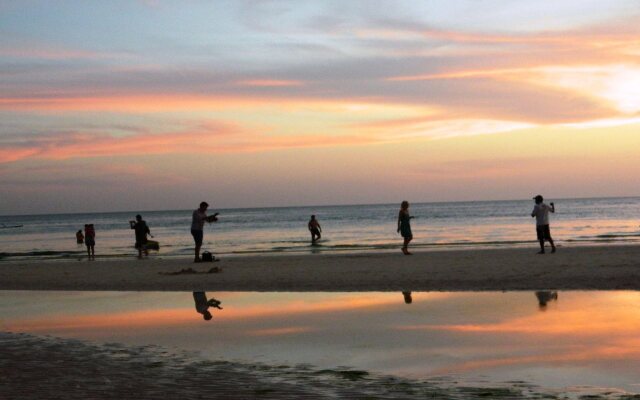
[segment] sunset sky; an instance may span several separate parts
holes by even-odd
[[[275,206],[465,200],[519,199],[542,193],[553,197],[640,196],[640,5],[637,0],[495,1],[216,1],[0,1],[0,214],[171,209],[189,209],[204,199],[218,207]]]

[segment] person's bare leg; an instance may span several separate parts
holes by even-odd
[[[411,237],[406,240],[406,246],[405,244],[406,253],[404,254],[408,255],[412,255],[412,253],[408,251],[408,246],[412,239],[412,237]]]
[[[556,248],[553,240],[550,236],[549,238],[549,241],[551,245],[552,248],[551,253],[555,253],[556,252]]]
[[[200,262],[200,253],[201,245],[197,244],[196,244],[195,249],[195,257],[194,261],[198,262],[199,260]]]

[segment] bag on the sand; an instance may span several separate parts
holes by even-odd
[[[213,262],[215,258],[210,252],[206,251],[205,250],[202,254],[201,259],[204,262]]]

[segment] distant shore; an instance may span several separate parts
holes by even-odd
[[[155,259],[131,260],[15,261],[0,262],[0,290],[157,291],[434,291],[479,291],[514,290],[640,290],[640,246],[595,246],[591,247],[560,248],[556,254],[536,255],[537,248],[441,251],[419,252],[407,257],[399,253],[373,253],[326,255],[299,255],[234,257],[211,263],[194,263],[189,259]],[[201,273],[168,275],[189,268]],[[220,273],[204,273],[213,267],[221,268]]]

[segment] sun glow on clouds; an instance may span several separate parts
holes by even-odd
[[[606,66],[551,67],[543,68],[538,71],[540,80],[551,85],[568,88],[578,92],[585,91],[592,95],[602,97],[615,104],[620,111],[626,113],[635,113],[640,112],[640,66],[614,65]]]
[[[637,38],[640,33],[632,7],[625,0],[616,0],[605,11],[595,2],[586,5],[548,3],[501,6],[513,19],[496,26],[501,13],[471,20],[476,6],[464,5],[465,14],[452,16],[449,2],[430,2],[430,12],[412,2],[401,2],[393,9],[369,7],[365,14],[360,7],[344,7],[343,16],[328,12],[316,3],[291,7],[287,13],[265,2],[258,11],[233,3],[222,9],[199,3],[179,8],[164,3],[125,30],[112,29],[122,12],[106,4],[97,11],[88,11],[73,29],[56,29],[56,36],[37,35],[48,27],[61,27],[60,16],[73,19],[77,12],[70,7],[59,7],[52,14],[17,4],[12,8],[34,19],[0,15],[0,24],[7,29],[6,42],[0,45],[0,113],[20,121],[9,129],[6,122],[0,123],[0,163],[21,167],[35,161],[145,154],[161,154],[168,160],[191,153],[235,154],[329,148],[353,152],[353,161],[365,147],[386,146],[390,151],[397,144],[523,131],[525,135],[550,126],[586,130],[606,126],[616,131],[637,122],[640,105],[640,53]],[[97,123],[135,117],[138,131],[125,136],[107,124],[90,131],[69,126],[93,112]],[[512,136],[513,143],[505,152],[517,158],[519,138]],[[381,169],[391,169],[393,157],[377,161]],[[126,5],[133,21],[140,17],[137,6]],[[341,162],[330,154],[323,160],[328,164]],[[567,177],[581,172],[568,164]],[[32,119],[49,128],[48,132],[37,129]],[[529,18],[528,8],[536,10],[539,19]],[[607,158],[601,149],[588,156]],[[403,150],[416,156],[416,145]],[[212,120],[217,129],[201,128]],[[593,185],[593,195],[606,195]],[[552,29],[546,24],[547,16],[553,19]],[[342,170],[352,170],[355,165],[344,165]],[[268,193],[269,187],[254,187]]]

